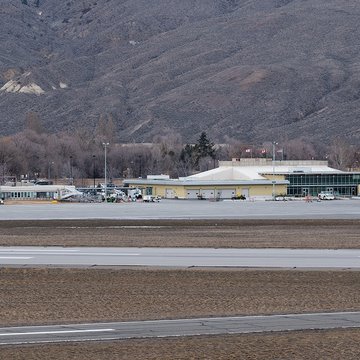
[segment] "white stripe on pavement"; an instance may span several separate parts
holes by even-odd
[[[108,332],[115,331],[115,329],[89,329],[85,330],[69,330],[51,331],[31,332],[8,333],[0,333],[0,336],[19,336],[38,335],[55,334],[59,334],[78,333],[97,332]]]

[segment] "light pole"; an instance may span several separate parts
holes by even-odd
[[[53,162],[49,162],[48,167],[48,182],[51,182],[51,165],[55,163]]]
[[[93,180],[94,194],[95,192],[95,185],[96,187],[95,182],[95,160],[96,156],[94,155],[92,155],[93,161]]]
[[[142,155],[138,155],[139,159],[139,178],[142,178]]]
[[[73,175],[72,162],[72,158],[74,157],[70,156],[70,185],[73,185]]]
[[[275,177],[275,148],[278,143],[274,141],[272,143],[272,163],[273,171],[272,188],[272,199],[275,200],[275,182],[276,184]]]
[[[107,146],[109,146],[109,143],[105,143],[105,142],[103,143],[104,149],[104,168],[105,186],[105,202],[107,202]]]

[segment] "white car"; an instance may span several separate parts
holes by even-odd
[[[144,195],[143,197],[143,201],[146,202],[160,202],[161,200],[161,196],[157,195],[158,196],[148,195]]]
[[[0,199],[0,205],[4,205],[4,200],[2,199]]]
[[[334,200],[335,198],[335,197],[332,193],[326,192],[322,192],[318,194],[318,198],[321,200]]]

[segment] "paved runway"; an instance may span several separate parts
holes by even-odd
[[[0,345],[7,345],[54,342],[83,341],[115,340],[137,338],[206,335],[252,333],[275,331],[306,330],[313,329],[360,328],[360,312],[342,312],[339,313],[297,314],[281,315],[259,316],[190,319],[143,321],[108,323],[80,324],[25,327],[10,327],[0,328]]]
[[[360,268],[360,250],[287,249],[229,249],[195,248],[88,248],[84,247],[76,248],[44,247],[0,247],[0,266],[11,265],[15,266],[36,265],[77,266],[145,266],[168,267],[254,267],[277,268]]]
[[[58,219],[360,219],[360,200],[338,200],[307,203],[302,200],[281,202],[265,201],[222,201],[216,202],[192,200],[164,200],[159,203],[127,203],[111,204],[101,203],[87,204],[71,203],[20,205],[10,205],[0,206],[0,220],[35,220]]]

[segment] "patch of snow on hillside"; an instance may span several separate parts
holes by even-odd
[[[9,80],[0,90],[0,91],[4,91],[10,93],[23,93],[39,95],[44,94],[45,92],[42,88],[35,83],[31,83],[25,86],[20,86],[22,85],[18,82],[13,80]]]

